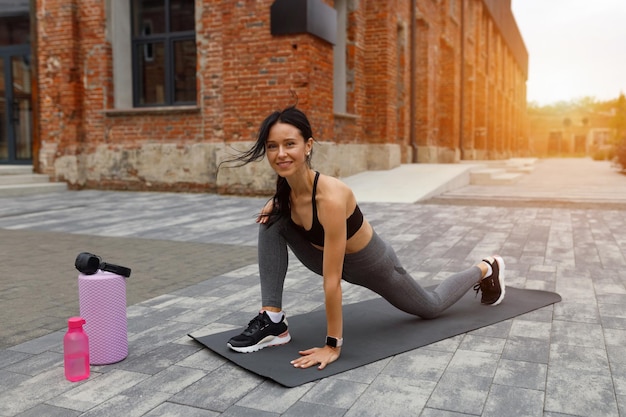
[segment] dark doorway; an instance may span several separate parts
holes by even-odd
[[[31,65],[29,4],[28,0],[15,0],[8,3],[4,0],[0,0],[0,46],[0,164],[31,164],[32,160],[33,120],[32,114]]]
[[[32,163],[32,112],[30,55],[29,46],[24,47],[8,47],[0,48],[0,163],[18,164],[22,163],[27,164]]]

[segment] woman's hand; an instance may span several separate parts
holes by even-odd
[[[265,205],[257,217],[256,220],[257,223],[265,224],[267,223],[269,219],[269,215],[272,213],[273,209],[273,199],[270,199]]]
[[[303,351],[298,351],[301,357],[292,361],[293,366],[297,368],[307,368],[319,364],[318,369],[321,370],[325,368],[329,364],[337,360],[340,355],[341,348],[333,348],[329,346],[325,346],[322,348],[313,348]]]

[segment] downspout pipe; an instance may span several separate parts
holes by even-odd
[[[31,155],[33,167],[33,172],[37,173],[41,173],[41,169],[39,156],[41,147],[40,126],[39,86],[38,77],[38,25],[36,9],[36,0],[30,0],[29,5],[30,29],[30,42],[31,76],[31,97],[32,119],[32,146]]]
[[[464,125],[465,83],[465,50],[464,46],[465,42],[465,1],[461,0],[461,4],[460,41],[460,54],[461,58],[460,69],[460,88],[459,131],[459,137],[460,159],[464,161],[464,133],[463,129]]]
[[[416,116],[417,111],[416,98],[416,73],[417,65],[416,61],[417,33],[416,14],[417,0],[411,0],[411,6],[410,17],[411,21],[410,26],[410,45],[409,49],[410,61],[410,81],[409,86],[410,102],[409,106],[410,118],[410,143],[412,150],[412,163],[418,163],[418,156]]]

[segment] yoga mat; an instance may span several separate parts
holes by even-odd
[[[343,306],[344,342],[340,358],[321,371],[315,367],[304,369],[294,368],[289,362],[299,356],[298,351],[323,346],[326,335],[326,319],[324,309],[287,318],[292,339],[288,344],[276,347],[269,347],[253,353],[238,353],[225,346],[230,337],[242,332],[243,328],[204,336],[189,334],[193,339],[220,355],[247,370],[272,380],[286,387],[293,387],[330,376],[451,337],[515,317],[560,301],[562,297],[552,292],[506,287],[506,296],[499,306],[488,306],[480,304],[480,296],[471,291],[437,318],[430,320],[421,319],[398,310],[382,298],[347,305]]]

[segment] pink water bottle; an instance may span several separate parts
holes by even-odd
[[[81,317],[72,317],[68,319],[68,329],[64,337],[64,361],[65,375],[68,380],[74,382],[88,378],[90,373],[89,348],[88,336],[83,329],[83,325],[86,321]]]

